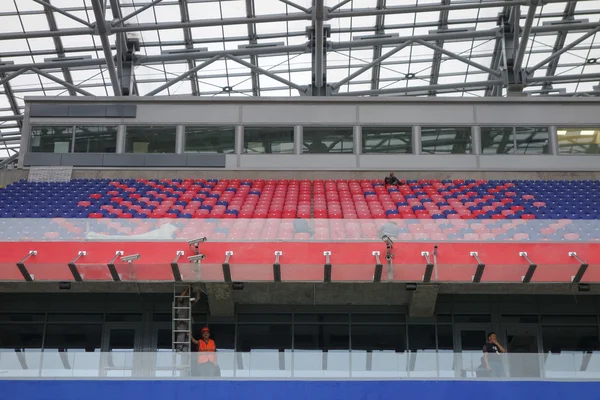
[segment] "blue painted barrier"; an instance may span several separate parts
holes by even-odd
[[[282,381],[146,381],[44,380],[40,381],[28,380],[0,380],[0,399],[39,400],[217,400],[397,400],[527,400],[535,399],[552,400],[567,400],[576,396],[582,399],[597,399],[600,395],[600,382],[503,381],[499,382],[481,381]]]

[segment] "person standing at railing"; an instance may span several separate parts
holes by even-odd
[[[488,336],[488,342],[484,345],[483,350],[484,354],[483,359],[486,369],[491,372],[491,377],[501,378],[505,378],[505,372],[504,368],[501,354],[506,352],[505,348],[499,344],[496,334],[492,331]]]
[[[220,370],[216,361],[216,345],[213,339],[210,338],[210,331],[208,327],[204,327],[201,331],[201,339],[197,340],[192,337],[192,342],[198,346],[198,353],[197,362],[194,375],[196,376],[209,377],[220,377]]]

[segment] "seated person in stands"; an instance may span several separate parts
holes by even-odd
[[[294,229],[294,233],[307,233],[312,237],[314,234],[314,230],[310,227],[309,222],[305,219],[298,218],[300,219],[295,219],[293,223]]]
[[[397,177],[396,178],[393,172],[390,172],[389,176],[386,177],[384,181],[385,184],[388,185],[404,185],[404,182],[400,181]]]

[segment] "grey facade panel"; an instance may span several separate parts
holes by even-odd
[[[357,160],[356,156],[352,154],[342,155],[335,155],[331,154],[323,155],[314,155],[306,154],[302,155],[240,155],[240,168],[253,168],[269,170],[332,170],[357,169]]]
[[[61,162],[62,154],[48,153],[38,153],[26,152],[24,158],[24,166],[62,166]]]
[[[84,104],[79,104],[77,105],[73,104],[69,106],[68,117],[79,118],[106,118],[106,105]]]
[[[387,170],[391,171],[400,170],[412,171],[415,170],[419,171],[424,170],[472,170],[477,169],[477,157],[473,155],[378,155],[360,155],[360,165],[361,169],[376,170]]]
[[[242,123],[250,125],[282,125],[286,126],[301,125],[328,125],[332,126],[339,125],[354,125],[357,121],[356,106],[352,105],[300,105],[290,102],[289,104],[273,105],[242,105]]]
[[[359,122],[363,125],[380,125],[384,124],[389,125],[408,125],[419,124],[424,126],[441,124],[448,125],[452,124],[457,125],[472,125],[474,121],[474,114],[472,105],[433,104],[427,106],[423,105],[397,104],[399,105],[363,105],[359,106]]]
[[[185,154],[187,168],[188,167],[203,167],[226,168],[226,155],[222,154]]]
[[[94,153],[71,153],[67,154],[62,154],[61,161],[62,166],[89,167],[99,167],[103,166],[104,160],[104,154]]]
[[[31,104],[29,117],[49,117],[53,118],[58,117],[67,117],[69,110],[69,104],[37,104],[33,103],[35,104]]]
[[[144,164],[148,167],[186,167],[186,160],[184,156],[175,154],[146,154]]]
[[[135,118],[137,114],[137,105],[133,104],[118,104],[114,105],[106,105],[106,118]]]
[[[591,124],[596,126],[600,126],[600,118],[598,118],[598,106],[589,104],[562,104],[558,105],[542,104],[530,104],[526,106],[522,106],[506,104],[484,105],[475,105],[475,115],[476,119],[475,123],[482,125],[486,123],[504,125],[541,125],[545,126],[554,125],[567,127]]]
[[[479,169],[486,170],[527,171],[600,171],[600,160],[598,156],[591,155],[575,156],[543,156],[527,155],[521,156],[511,155],[499,156],[480,156]]]
[[[146,166],[145,161],[145,154],[104,154],[103,167],[142,167]]]
[[[160,104],[144,103],[139,105],[136,118],[136,123],[163,124],[203,124],[234,125],[239,123],[239,105],[234,105],[186,104],[170,105]]]

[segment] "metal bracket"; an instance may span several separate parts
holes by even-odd
[[[280,251],[275,251],[274,253],[275,257],[275,261],[273,265],[273,280],[276,282],[281,282],[282,280],[281,275],[281,271],[280,258],[284,252]]]
[[[118,273],[114,264],[114,263],[118,257],[123,255],[125,253],[122,251],[118,250],[115,252],[115,256],[111,259],[107,265],[108,268],[112,278],[115,282],[121,281],[120,277]]]
[[[181,275],[178,263],[179,258],[184,255],[184,251],[180,250],[176,251],[176,256],[172,263],[171,262],[172,273],[175,281],[179,282],[182,281],[182,275]]]
[[[329,283],[331,282],[332,266],[330,262],[331,252],[332,251],[324,251],[324,253],[323,253],[326,258],[326,262],[324,266],[324,282]]]
[[[431,280],[432,275],[434,266],[430,259],[430,253],[426,251],[422,251],[421,254],[426,260],[426,268],[422,280],[423,283],[429,283]]]
[[[589,266],[589,264],[584,261],[578,256],[576,252],[569,252],[568,254],[569,256],[574,258],[580,262],[580,267],[578,271],[574,277],[572,277],[572,282],[575,283],[580,283],[583,277]]]
[[[483,274],[485,269],[485,265],[479,257],[478,252],[469,252],[470,256],[475,258],[478,263],[477,268],[475,274],[472,279],[473,284],[474,283],[480,283]]]
[[[232,278],[230,266],[229,262],[230,258],[233,254],[233,251],[226,251],[225,253],[226,257],[224,263],[223,261],[222,268],[224,281],[228,283],[232,283]]]
[[[380,259],[380,252],[378,251],[373,251],[372,254],[375,258],[376,262],[374,274],[373,278],[373,282],[377,283],[381,282],[382,272],[383,266]]]
[[[526,273],[522,278],[522,283],[530,283],[533,276],[537,268],[537,265],[531,261],[531,260],[528,256],[528,252],[519,252],[519,256],[520,256],[526,259],[529,264],[529,267]]]
[[[30,282],[34,280],[34,276],[30,274],[25,266],[24,262],[28,259],[33,256],[35,256],[39,253],[35,250],[30,250],[26,256],[16,264],[24,279],[26,281]]]
[[[86,256],[87,252],[85,251],[79,251],[76,257],[69,263],[68,262],[68,266],[73,276],[74,280],[78,282],[82,282],[83,281],[83,277],[82,276],[79,272],[75,263],[80,257],[85,256]]]
[[[225,253],[226,257],[224,263],[224,264],[228,264],[229,262],[229,260],[234,253],[233,251],[226,251]]]

